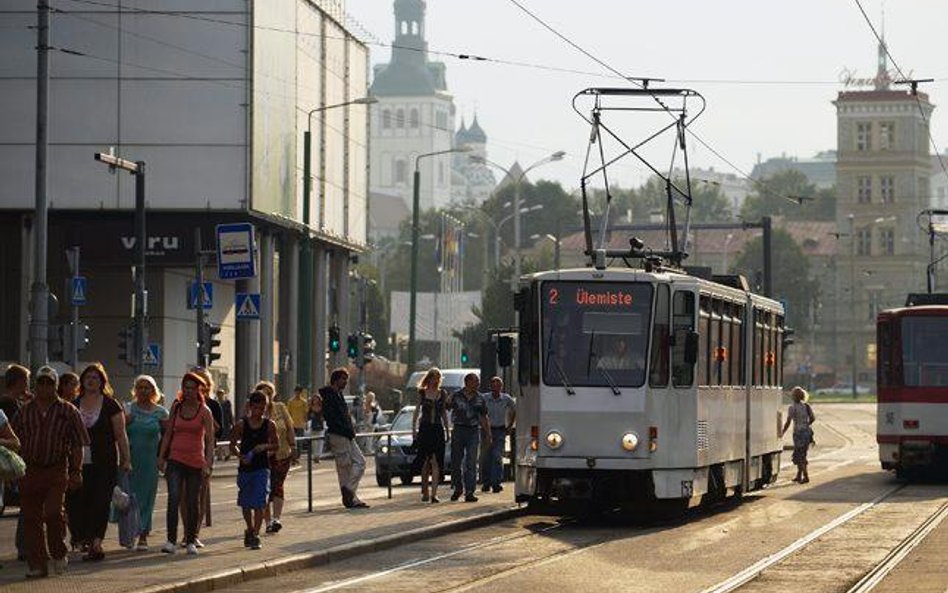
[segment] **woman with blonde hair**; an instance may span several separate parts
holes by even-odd
[[[438,503],[437,491],[444,465],[444,456],[446,440],[445,430],[448,425],[447,408],[447,392],[441,387],[442,377],[441,370],[433,366],[424,376],[418,386],[418,402],[413,413],[412,425],[413,437],[417,452],[412,469],[413,473],[420,470],[422,498],[422,502]],[[429,499],[429,478],[431,483],[431,494]]]
[[[140,375],[133,381],[132,401],[125,405],[125,417],[132,462],[132,470],[129,475],[129,488],[138,501],[140,517],[140,527],[136,549],[140,551],[148,551],[148,537],[150,533],[159,477],[157,460],[162,431],[166,429],[169,416],[168,410],[157,404],[162,394],[154,378],[149,375]]]
[[[87,547],[86,561],[100,561],[104,559],[102,544],[108,523],[113,489],[117,483],[117,470],[128,471],[132,469],[124,414],[121,406],[114,398],[114,392],[102,363],[96,362],[86,367],[80,375],[80,394],[72,404],[78,408],[82,421],[88,432],[92,444],[83,452],[82,486],[68,496],[67,508],[73,540]]]
[[[803,483],[809,482],[807,456],[808,450],[813,440],[812,424],[815,420],[815,416],[808,402],[809,395],[803,387],[797,386],[792,389],[791,394],[793,401],[788,408],[786,421],[781,432],[782,438],[792,421],[794,426],[793,431],[793,448],[792,461],[797,467],[797,473],[794,482]]]
[[[277,447],[275,451],[270,451],[269,477],[270,483],[268,499],[264,512],[264,519],[266,523],[266,533],[274,534],[279,532],[282,528],[281,518],[285,500],[284,484],[291,465],[296,456],[296,442],[292,417],[286,405],[278,399],[275,386],[272,382],[263,380],[258,383],[254,390],[264,393],[267,397],[267,405],[265,409],[265,417],[273,421],[276,427]]]

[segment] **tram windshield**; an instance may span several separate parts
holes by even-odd
[[[923,387],[948,386],[948,359],[945,355],[948,350],[948,317],[912,317],[902,318],[902,351],[905,385]]]
[[[543,282],[542,295],[542,320],[543,378],[545,384],[571,386],[638,387],[644,385],[653,287],[650,283],[582,282],[564,282]]]

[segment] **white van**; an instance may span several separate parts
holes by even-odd
[[[459,368],[454,369],[440,369],[442,374],[442,386],[450,395],[464,387],[464,378],[467,374],[472,373],[480,376],[480,370],[475,368],[471,369]],[[405,404],[413,404],[417,398],[417,387],[427,371],[416,371],[410,375],[404,390]],[[487,386],[481,386],[479,391],[485,391]]]

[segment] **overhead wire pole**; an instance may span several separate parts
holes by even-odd
[[[35,208],[33,224],[34,249],[33,278],[31,289],[31,311],[29,337],[30,364],[33,370],[48,363],[49,288],[47,282],[48,204],[47,188],[48,176],[47,168],[48,146],[47,125],[48,111],[49,57],[49,7],[48,0],[38,0],[37,11],[37,79],[35,169]]]
[[[146,241],[145,180],[146,169],[144,161],[132,161],[118,157],[111,153],[95,153],[94,159],[109,166],[111,170],[118,169],[124,170],[135,176],[136,184],[135,198],[136,202],[135,216],[136,246],[136,263],[133,267],[133,277],[135,285],[134,302],[134,335],[133,339],[134,357],[134,367],[136,374],[142,374],[144,370],[145,349],[147,345],[147,331],[146,327],[147,307],[147,294],[145,286],[146,262]]]
[[[299,321],[298,336],[298,352],[296,364],[298,371],[297,382],[312,389],[313,371],[313,318],[312,313],[314,297],[313,261],[312,236],[308,229],[301,245],[299,261],[299,287],[298,310]],[[376,97],[363,97],[350,101],[315,108],[307,112],[307,126],[303,140],[303,223],[309,228],[311,215],[312,173],[312,116],[317,113],[336,108],[354,105],[369,105],[379,102]]]
[[[409,336],[407,369],[409,374],[413,372],[416,359],[416,328],[417,302],[418,249],[420,238],[419,224],[420,208],[420,163],[422,159],[445,154],[471,151],[469,146],[461,146],[456,148],[420,154],[416,156],[413,180],[412,223],[410,282]]]

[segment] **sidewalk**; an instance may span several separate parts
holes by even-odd
[[[421,503],[419,484],[393,487],[393,500],[387,500],[387,490],[376,486],[372,459],[369,464],[358,495],[372,506],[363,510],[347,510],[341,506],[333,461],[326,461],[314,467],[314,513],[307,513],[305,469],[291,471],[286,484],[288,503],[283,515],[283,529],[277,535],[262,535],[263,549],[256,551],[244,549],[242,539],[244,524],[237,507],[233,468],[222,467],[212,482],[213,527],[202,527],[200,539],[207,545],[197,556],[187,556],[182,549],[175,555],[161,554],[158,550],[165,540],[165,485],[160,482],[149,552],[128,551],[118,546],[116,525],[110,525],[106,538],[106,559],[99,563],[84,563],[79,553],[69,553],[70,566],[66,575],[36,581],[24,579],[26,565],[13,559],[13,535],[16,523],[15,513],[0,520],[0,551],[3,567],[0,571],[0,585],[5,593],[59,591],[75,588],[86,593],[140,591],[207,591],[213,589],[213,576],[217,575],[219,585],[244,580],[249,573],[255,578],[377,549],[381,538],[387,538],[386,545],[397,545],[397,541],[421,538],[416,529],[459,529],[462,525],[445,526],[460,520],[472,520],[513,508],[511,483],[502,494],[482,494],[478,503],[449,502],[450,485],[442,485],[439,491],[440,504]]]

